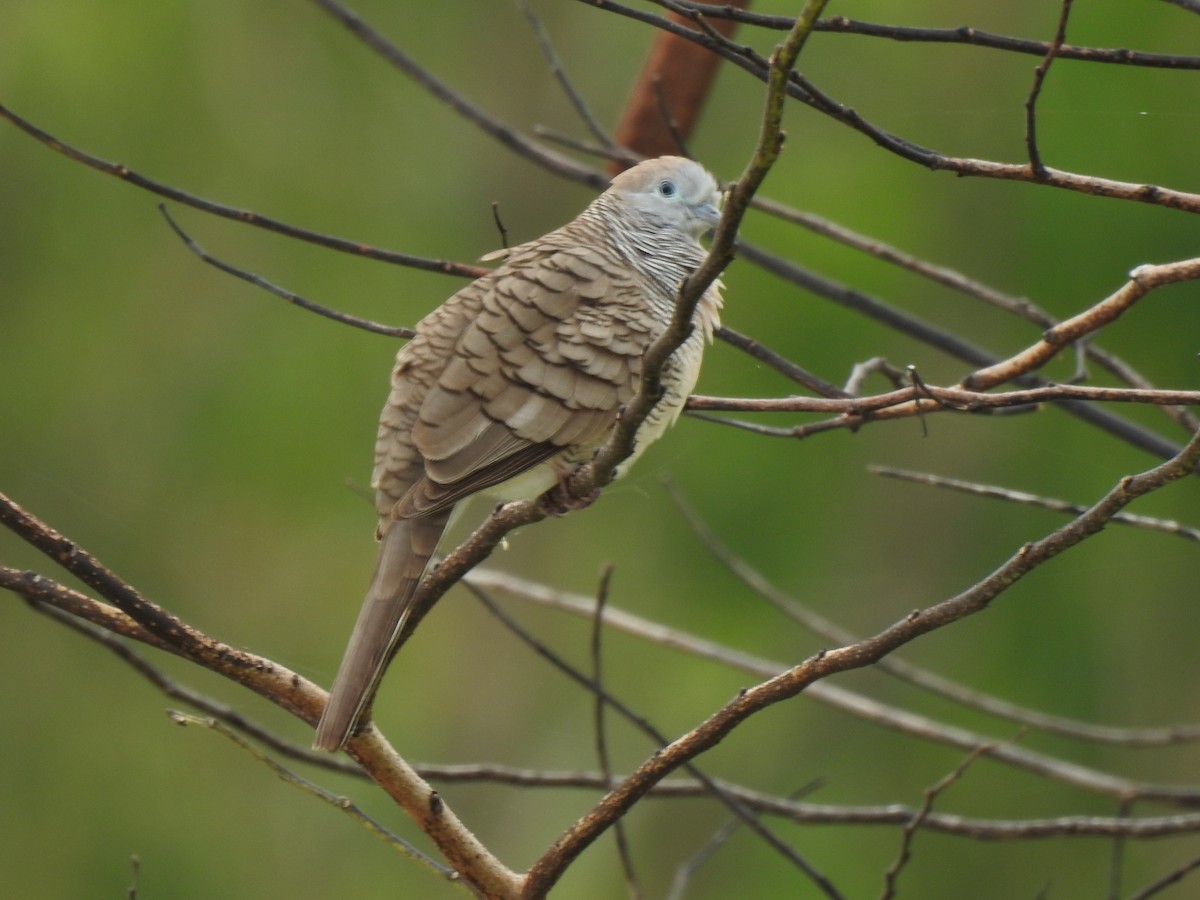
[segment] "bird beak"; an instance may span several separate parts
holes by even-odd
[[[694,213],[696,217],[711,227],[716,227],[720,220],[721,214],[720,210],[713,204],[709,203],[705,203],[694,207]]]

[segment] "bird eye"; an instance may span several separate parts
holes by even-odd
[[[667,198],[675,196],[677,192],[677,188],[673,181],[665,180],[658,184],[657,189],[660,195]]]

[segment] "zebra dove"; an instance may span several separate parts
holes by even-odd
[[[698,238],[718,222],[720,195],[715,180],[703,167],[687,159],[667,156],[641,163],[623,173],[572,222],[536,240],[500,253],[505,262],[452,296],[418,323],[415,336],[399,351],[377,436],[373,477],[381,546],[374,575],[316,732],[314,748],[334,752],[345,743],[369,703],[405,621],[413,597],[458,501],[484,490],[506,501],[533,498],[555,485],[572,467],[588,460],[609,435],[621,411],[638,388],[643,354],[668,325],[681,284],[706,257]],[[664,395],[638,431],[633,453],[622,470],[676,419],[698,376],[702,351],[718,321],[720,283],[715,282],[698,304],[692,333],[668,361],[662,373]]]

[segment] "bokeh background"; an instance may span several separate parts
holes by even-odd
[[[198,262],[168,229],[149,194],[70,162],[7,125],[0,127],[0,489],[59,528],[167,608],[212,634],[328,683],[374,560],[372,511],[361,496],[395,342],[306,314]],[[312,228],[420,255],[469,261],[498,245],[490,204],[496,200],[514,242],[566,222],[592,195],[511,154],[384,64],[311,3],[16,0],[0,6],[0,101],[66,141],[193,193]],[[730,546],[797,599],[862,634],[975,583],[1023,543],[1061,524],[1058,515],[878,479],[868,463],[909,467],[1087,502],[1155,460],[1052,409],[1022,416],[904,421],[792,443],[686,419],[592,509],[521,532],[492,564],[567,589],[590,594],[605,563],[615,565],[610,603],[768,658],[799,662],[822,644],[782,619],[710,557],[666,495],[668,477]],[[141,896],[158,898],[462,896],[211,732],[173,727],[162,711],[172,704],[115,657],[9,598],[0,604],[0,897],[123,897],[141,858]],[[1186,214],[1045,189],[927,172],[801,107],[790,108],[787,149],[764,192],[1070,316],[1118,287],[1131,267],[1200,254],[1200,225]],[[1106,724],[1151,725],[1200,720],[1196,546],[1180,539],[1115,527],[1025,579],[986,613],[906,647],[905,658],[1018,703]],[[376,712],[410,760],[593,769],[591,698],[550,670],[459,589],[443,600],[391,671]],[[978,48],[816,34],[801,69],[838,99],[901,136],[954,155],[1021,161],[1024,101],[1037,59]],[[1038,117],[1045,161],[1065,169],[1200,192],[1200,74],[1060,61],[1050,73]],[[820,803],[920,803],[923,790],[961,762],[962,752],[905,738],[801,698],[761,715],[701,761],[707,771],[780,795],[821,777]],[[436,74],[512,125],[584,136],[515,4],[477,1],[410,4],[363,0],[355,8]],[[211,252],[328,305],[389,323],[412,323],[458,286],[448,277],[371,263],[175,207],[180,222]],[[918,366],[929,382],[956,381],[961,363],[738,262],[727,274],[727,321],[835,382],[872,355]],[[1108,887],[1112,845],[1094,838],[992,845],[922,832],[901,886],[918,897],[1102,896]],[[1006,354],[1036,339],[1036,328],[826,240],[751,214],[744,237]],[[606,641],[608,686],[670,735],[691,727],[746,683],[746,676],[615,634]],[[653,32],[582,3],[535,3],[573,80],[602,122],[615,122]],[[511,867],[522,869],[595,798],[590,793],[446,784],[446,800]],[[1196,388],[1200,287],[1182,284],[1153,294],[1102,337],[1162,387]],[[940,809],[987,817],[1114,814],[1117,803],[982,761],[938,801]],[[696,852],[728,815],[712,800],[646,801],[626,820],[648,896],[663,895],[675,867]],[[1073,43],[1195,54],[1200,19],[1169,3],[1077,2],[1068,36]],[[899,830],[771,824],[849,897],[876,896],[900,842]],[[898,24],[977,28],[1044,39],[1053,35],[1059,4],[833,1],[827,13]],[[739,832],[701,869],[688,897],[813,897],[813,888],[760,842]],[[761,85],[726,67],[690,149],[723,179],[737,176],[754,142]],[[1024,745],[1144,781],[1197,784],[1197,748],[1111,749],[1030,734]],[[869,671],[836,683],[1004,740],[1018,727],[958,709]],[[771,396],[791,389],[770,371],[718,344],[701,379],[704,393]],[[244,691],[149,650],[154,664],[305,745],[310,732]],[[558,890],[563,897],[610,898],[625,893],[610,836],[577,862]],[[1200,839],[1185,836],[1127,847],[1123,885],[1130,890],[1200,853]],[[508,609],[569,659],[586,664],[589,624],[510,601]],[[362,783],[306,772],[421,843],[401,814]],[[1198,523],[1198,485],[1185,482],[1135,509]],[[614,766],[625,771],[653,750],[641,736],[613,725]],[[57,573],[14,538],[0,536],[0,563]],[[1181,440],[1154,409],[1120,410]],[[774,37],[744,29],[740,37],[765,52]],[[757,11],[789,13],[798,5],[763,0]]]

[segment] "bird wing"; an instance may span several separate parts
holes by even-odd
[[[476,311],[464,327],[447,362],[423,396],[411,431],[412,443],[424,461],[423,471],[392,510],[392,517],[420,516],[443,510],[468,495],[503,482],[571,448],[590,448],[599,444],[636,388],[642,354],[654,337],[657,329],[627,268],[592,247],[571,247],[518,254],[486,280]]]

